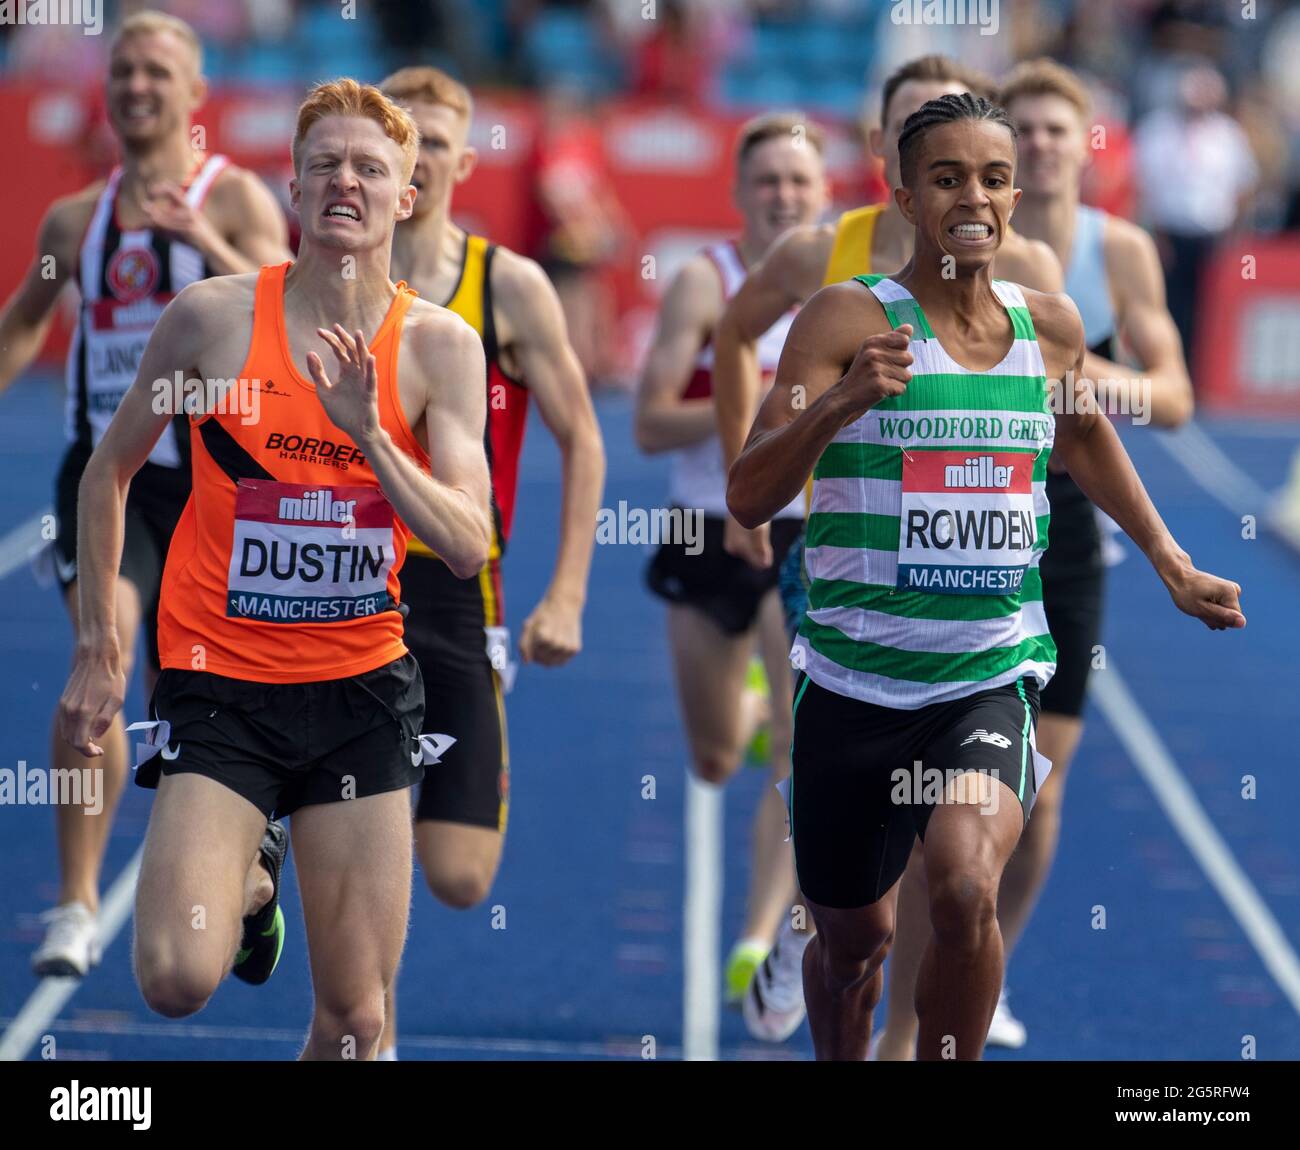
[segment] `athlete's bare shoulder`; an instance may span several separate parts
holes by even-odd
[[[851,347],[855,351],[862,341],[871,336],[888,332],[891,326],[880,302],[866,286],[855,280],[847,280],[818,289],[808,300],[797,315],[791,337],[798,331],[800,341],[825,341],[826,347],[835,348],[837,359],[840,350]]]
[[[998,278],[1012,281],[1039,292],[1060,292],[1064,286],[1064,274],[1054,250],[1045,242],[1028,238],[1014,231],[1008,231],[995,260],[995,273]]]
[[[403,324],[403,340],[423,369],[425,377],[435,381],[458,382],[467,357],[472,360],[476,353],[479,363],[483,360],[482,342],[476,331],[458,313],[419,298],[412,302]],[[474,378],[481,380],[487,370],[483,366]],[[483,392],[483,387],[459,390]]]
[[[80,242],[88,227],[97,202],[105,187],[105,181],[99,180],[76,192],[56,199],[47,210],[40,226],[40,246],[42,253],[55,256],[56,261],[75,258]]]
[[[1026,287],[1022,289],[1049,376],[1060,377],[1075,364],[1085,345],[1084,327],[1077,306],[1065,292],[1042,292]]]
[[[1105,263],[1112,284],[1122,289],[1131,285],[1131,277],[1143,277],[1153,269],[1159,270],[1159,254],[1154,240],[1146,230],[1128,220],[1109,214],[1104,221],[1102,240]]]
[[[559,302],[553,284],[537,262],[503,246],[497,246],[489,269],[495,317],[505,330],[498,333],[501,344],[513,343],[513,337],[541,322],[556,318],[559,314]]]
[[[183,288],[168,307],[180,309],[187,318],[209,327],[229,323],[246,314],[251,316],[259,273],[253,272],[211,277],[196,281]]]
[[[763,278],[799,286],[798,294],[807,299],[819,289],[825,277],[827,266],[834,248],[837,224],[833,221],[817,224],[799,225],[788,230],[779,237],[765,255],[760,266]]]

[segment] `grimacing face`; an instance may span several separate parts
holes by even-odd
[[[790,227],[815,223],[827,204],[827,183],[821,153],[805,138],[797,138],[792,134],[769,138],[750,149],[738,171],[735,195],[736,204],[746,221],[747,227],[765,248]]]
[[[467,118],[455,109],[446,105],[425,100],[405,102],[421,134],[421,143],[411,181],[418,193],[412,217],[419,218],[448,200],[454,187],[467,179],[476,164],[477,150],[467,145],[469,125]]]
[[[958,270],[966,273],[990,263],[1005,237],[1011,215],[1021,193],[1014,186],[1016,158],[1015,142],[1005,126],[991,121],[964,119],[931,127],[921,139],[911,186],[895,189],[896,202],[906,218],[916,226],[916,251],[926,248],[954,256]]]
[[[127,146],[147,144],[167,137],[178,130],[188,131],[192,114],[203,102],[207,87],[197,71],[195,57],[188,44],[170,31],[142,32],[127,34],[113,47],[106,88],[108,117],[115,132]]]
[[[379,123],[367,117],[334,115],[321,118],[307,132],[300,149],[299,172],[290,183],[291,203],[300,216],[303,238],[318,246],[352,251],[381,246],[389,241],[396,221],[409,217],[416,192],[404,178],[404,157],[401,147],[386,134]]]
[[[1027,195],[1054,197],[1076,190],[1089,157],[1086,126],[1075,105],[1062,96],[1045,93],[1016,97],[1006,109],[1018,129],[1018,181]]]

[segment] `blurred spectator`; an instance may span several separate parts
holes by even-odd
[[[1220,238],[1240,222],[1258,182],[1259,168],[1241,126],[1226,112],[1227,84],[1219,71],[1206,62],[1185,70],[1178,85],[1176,104],[1150,112],[1139,124],[1134,136],[1143,220],[1154,230],[1165,268],[1169,308],[1186,346],[1191,347],[1201,271]]]
[[[535,195],[540,221],[539,260],[554,283],[566,317],[570,339],[589,380],[597,382],[609,379],[614,371],[616,321],[614,299],[606,273],[615,260],[626,227],[623,209],[612,192],[600,130],[573,91],[557,88],[543,95],[543,115],[535,157]]]
[[[633,64],[633,92],[639,96],[695,106],[701,104],[712,86],[711,69],[691,17],[682,0],[659,0],[652,32],[643,38],[637,48]]]

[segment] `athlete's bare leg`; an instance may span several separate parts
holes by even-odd
[[[1059,840],[1061,809],[1068,769],[1082,732],[1082,720],[1074,717],[1043,713],[1036,724],[1036,740],[1040,752],[1053,762],[1053,769],[1035,799],[1032,815],[1003,875],[998,897],[998,920],[1003,939],[1004,961],[1008,961],[1024,930],[1051,869]],[[922,848],[918,841],[902,881],[894,946],[892,951],[888,1011],[877,1057],[881,1060],[911,1060],[916,1056],[917,1026],[915,995],[918,968],[931,937]]]
[[[919,839],[915,843],[904,874],[898,885],[898,900],[894,943],[889,964],[889,987],[886,1019],[876,1056],[879,1061],[912,1061],[916,1056],[917,1026],[915,1002],[917,972],[931,937],[930,915],[923,849]]]
[[[677,689],[695,774],[703,782],[722,784],[739,768],[745,747],[760,716],[752,698],[745,690],[746,671],[754,645],[754,634],[728,635],[703,613],[686,606],[668,605],[668,633],[675,666]]]
[[[933,933],[917,975],[918,1058],[924,1060],[975,1060],[980,1059],[1001,986],[1003,971],[1003,943],[997,920],[997,895],[1002,873],[1020,837],[1023,825],[1022,808],[1005,785],[985,775],[966,773],[948,785],[946,802],[936,805],[927,827],[924,856]],[[994,788],[1003,788],[995,803],[986,806],[972,800],[991,796]],[[957,787],[966,789],[966,802],[951,801]]]
[[[804,952],[804,995],[817,1060],[864,1060],[867,1054],[872,1014],[882,995],[882,968],[893,934],[894,899],[891,891],[874,903],[855,909],[824,908],[805,898],[816,924],[816,933]]]
[[[184,1017],[201,1009],[231,968],[242,938],[242,918],[263,906],[273,896],[272,878],[260,864],[258,851],[268,820],[255,805],[214,780],[195,774],[183,773],[160,778],[148,827],[136,897],[134,951],[137,981],[149,1007],[170,1018]]]
[[[785,803],[773,785],[766,787],[755,814],[747,916],[743,933],[744,937],[774,940],[783,917],[788,913],[796,890],[792,850],[787,838],[787,812]],[[770,721],[773,784],[790,774],[790,743],[792,735],[791,703],[793,686],[788,653],[789,646],[779,594],[775,589],[764,595],[758,615],[759,650],[764,663],[770,690]]]
[[[999,896],[999,918],[1008,959],[1018,943],[1049,875],[1059,842],[1062,804],[1068,770],[1083,730],[1082,718],[1043,712],[1035,725],[1038,750],[1053,763],[1053,768],[1035,798],[1032,814],[1018,848],[1006,868]]]
[[[128,773],[128,748],[123,721],[120,713],[100,741],[104,754],[91,764],[59,735],[56,718],[51,733],[51,767],[57,771],[96,771],[94,790],[96,813],[91,813],[92,804],[56,804],[55,809],[61,880],[59,900],[60,905],[78,901],[95,913],[98,909],[100,872],[113,819]],[[116,582],[116,620],[122,643],[124,677],[129,685],[141,614],[140,600],[134,585],[119,576]],[[77,590],[75,582],[65,592],[65,601],[73,625],[74,641],[78,631]]]
[[[483,901],[490,891],[498,869],[505,835],[491,829],[439,820],[420,820],[415,823],[415,845],[421,868],[431,891],[442,903],[455,909],[470,909]],[[394,1047],[397,1041],[395,979],[386,992],[384,1030],[378,1049],[382,1052]]]
[[[352,800],[304,807],[293,815],[291,829],[305,921],[315,1002],[310,1034],[301,1056],[304,1060],[374,1060],[385,1020],[385,994],[394,982],[406,932],[412,873],[411,797],[406,789]]]

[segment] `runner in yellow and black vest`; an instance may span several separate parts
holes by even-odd
[[[416,810],[415,839],[422,870],[433,894],[448,906],[467,909],[486,898],[498,869],[507,822],[510,772],[504,701],[515,675],[503,595],[501,564],[514,521],[520,459],[530,399],[559,446],[563,470],[561,521],[554,573],[545,595],[522,625],[518,649],[524,661],[556,666],[568,661],[581,648],[581,622],[604,475],[603,445],[583,374],[570,344],[554,289],[536,263],[455,225],[450,217],[453,188],[471,174],[477,153],[468,143],[472,113],[471,93],[434,67],[411,67],[389,76],[381,86],[386,94],[408,106],[421,131],[421,148],[412,180],[418,192],[412,217],[398,226],[394,240],[392,274],[409,282],[424,298],[457,312],[482,338],[487,360],[486,380],[465,382],[487,390],[485,443],[492,479],[493,546],[488,564],[475,579],[459,581],[429,549],[413,539],[403,580],[404,599],[410,606],[405,639],[423,671],[428,720],[456,740],[424,779]],[[395,1005],[390,994],[381,1058],[396,1058]]]

